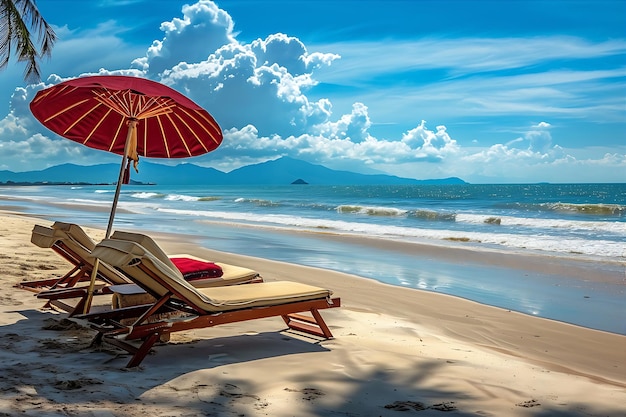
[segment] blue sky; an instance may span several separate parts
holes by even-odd
[[[83,147],[50,133],[33,118],[27,106],[38,90],[63,80],[87,74],[130,74],[151,78],[181,91],[212,113],[224,131],[224,143],[211,154],[184,160],[225,171],[285,155],[334,168],[367,173],[384,173],[420,179],[456,176],[473,183],[592,182],[626,182],[626,2],[621,0],[561,1],[366,1],[318,1],[96,0],[88,1],[38,0],[38,8],[60,37],[49,60],[42,62],[43,83],[27,86],[22,79],[23,66],[13,61],[0,75],[0,170],[26,171],[69,162],[85,165],[119,161],[119,157]],[[163,163],[180,163],[184,161],[152,160]]]

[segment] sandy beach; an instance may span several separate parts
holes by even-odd
[[[42,249],[29,242],[34,224],[50,226],[51,221],[24,216],[6,209],[0,213],[0,276],[5,290],[0,297],[0,364],[4,372],[0,382],[0,415],[51,416],[300,416],[440,416],[443,412],[459,416],[621,416],[626,414],[626,336],[593,330],[486,306],[456,297],[381,284],[374,281],[342,273],[214,251],[201,247],[181,236],[160,234],[151,236],[169,253],[184,253],[258,270],[266,281],[291,280],[332,289],[342,300],[342,307],[321,312],[335,337],[321,342],[289,332],[279,317],[173,334],[169,344],[157,346],[138,368],[124,369],[128,356],[110,346],[98,349],[89,345],[95,333],[79,320],[67,321],[65,313],[43,308],[44,303],[30,292],[13,287],[21,280],[63,275],[70,265],[51,250]],[[86,228],[94,240],[100,240],[105,232]]]

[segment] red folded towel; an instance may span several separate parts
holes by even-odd
[[[212,278],[220,278],[223,274],[221,267],[211,262],[207,262],[189,258],[169,258],[172,262],[180,271],[185,279],[189,281]]]

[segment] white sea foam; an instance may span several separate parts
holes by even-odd
[[[163,196],[164,195],[159,193],[153,192],[138,192],[131,194],[130,197],[140,199],[148,199],[155,198]]]
[[[236,203],[249,203],[259,207],[273,207],[278,206],[281,204],[270,200],[261,199],[241,198],[237,198],[233,201]]]
[[[626,234],[626,222],[616,222],[585,221],[545,218],[530,218],[503,216],[487,216],[483,214],[470,214],[460,213],[456,215],[456,221],[461,222],[477,224],[487,223],[489,219],[495,218],[500,219],[500,226],[520,226],[534,228],[546,228],[544,229],[557,228],[575,230],[601,231],[615,233],[622,233]]]
[[[407,210],[400,209],[392,207],[363,206],[360,205],[341,205],[336,208],[337,212],[342,213],[348,213],[363,214],[375,216],[402,216],[407,214]]]
[[[200,197],[186,195],[176,194],[168,194],[165,198],[165,200],[170,201],[199,201]]]
[[[135,213],[148,214],[155,211],[159,211],[160,205],[157,203],[148,203],[144,201],[139,202],[119,201],[118,204],[118,209],[123,209],[127,211]]]
[[[235,222],[243,222],[253,227],[264,227],[269,225],[277,229],[320,231],[342,234],[374,237],[391,240],[414,241],[425,239],[441,243],[450,242],[461,242],[465,245],[479,244],[506,247],[514,249],[545,251],[566,254],[580,254],[592,256],[615,258],[626,258],[624,243],[604,240],[589,240],[533,234],[518,235],[514,234],[447,230],[396,226],[301,217],[295,216],[236,212],[180,210],[163,208],[158,211],[187,216],[209,218]]]
[[[97,200],[87,199],[75,198],[71,198],[73,199],[68,199],[64,201],[60,200],[56,203],[61,204],[73,204],[77,203],[82,205],[86,205],[101,206],[105,204],[111,204],[111,202],[109,201]]]
[[[148,204],[145,202],[140,202],[118,201],[117,210],[123,209],[129,212],[143,214],[156,211],[160,206],[157,204]],[[74,198],[76,199],[58,200],[52,204],[59,205],[65,205],[70,206],[78,204],[78,205],[98,207],[105,207],[110,208],[112,204],[112,200],[95,200]]]

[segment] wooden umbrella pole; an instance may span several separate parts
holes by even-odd
[[[114,219],[124,176],[125,166],[126,160],[129,154],[129,145],[132,134],[136,127],[138,120],[134,118],[130,118],[128,122],[128,128],[124,151],[124,154],[122,158],[116,189],[113,201],[109,219],[106,231],[105,238],[109,238],[111,233]]]
[[[114,219],[118,201],[121,190],[121,185],[123,181],[125,167],[125,163],[129,153],[129,142],[138,121],[137,119],[131,118],[128,122],[128,129],[127,136],[118,179],[107,228],[105,234],[105,238],[109,238],[111,234]],[[88,289],[87,299],[84,305],[83,313],[87,314],[90,310],[95,287],[95,283],[99,266],[99,259],[95,257],[93,268],[90,279],[90,283]]]

